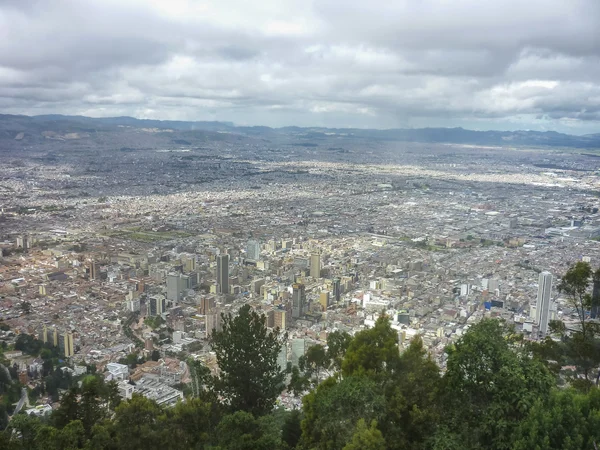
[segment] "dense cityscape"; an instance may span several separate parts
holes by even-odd
[[[123,400],[137,392],[166,406],[184,399],[192,382],[188,361],[198,360],[215,374],[219,371],[209,340],[212,331],[221,331],[222,314],[235,314],[243,304],[265,315],[267,327],[285,330],[289,336],[277,359],[282,370],[296,366],[312,345],[326,345],[328,334],[337,331],[353,334],[373,326],[382,313],[391,319],[401,350],[419,335],[427,351],[443,371],[447,356],[445,349],[482,318],[502,318],[530,341],[544,340],[551,320],[577,323],[577,312],[556,289],[558,279],[578,260],[597,266],[600,258],[599,165],[596,153],[566,149],[493,147],[372,141],[336,134],[306,130],[278,135],[276,141],[239,133],[196,147],[192,145],[99,151],[84,138],[71,140],[68,151],[46,141],[24,148],[25,157],[0,154],[1,217],[0,318],[9,328],[2,336],[9,347],[24,333],[57,348],[63,370],[78,376],[92,366],[108,380],[117,380]],[[33,390],[42,383],[43,360],[19,351],[3,353],[26,389]],[[277,402],[289,410],[300,406],[302,398],[283,391]],[[51,412],[54,399],[41,395],[28,411]]]

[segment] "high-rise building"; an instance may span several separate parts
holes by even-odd
[[[303,339],[293,339],[291,345],[291,358],[292,366],[298,366],[299,360],[300,357],[305,355],[306,347],[306,341]]]
[[[536,313],[536,322],[539,328],[539,332],[544,336],[547,332],[548,328],[552,283],[552,273],[545,271],[540,273],[539,278],[539,284],[537,296]]]
[[[285,371],[287,368],[287,358],[288,354],[287,349],[287,344],[283,343],[277,358],[277,364],[280,371]]]
[[[92,261],[89,268],[89,279],[95,280],[100,279],[100,265],[96,262]]]
[[[286,310],[276,309],[274,313],[274,326],[275,328],[279,328],[281,330],[286,330],[289,326],[289,312]]]
[[[306,301],[305,288],[304,284],[297,283],[292,285],[293,290],[292,297],[292,317],[297,318],[301,317],[305,314],[306,310]]]
[[[330,293],[327,291],[320,293],[319,301],[324,311],[330,306]]]
[[[229,294],[230,291],[229,286],[229,254],[225,254],[217,256],[217,271],[216,275],[217,281],[217,292],[223,294]]]
[[[74,350],[73,337],[72,333],[64,332],[59,335],[58,341],[58,345],[60,353],[66,357],[72,357],[74,354]]]
[[[253,240],[249,240],[247,243],[247,258],[255,261],[259,259],[260,257],[260,250],[261,250],[259,241]]]
[[[149,297],[148,302],[148,316],[157,316],[162,315],[166,308],[166,299],[160,295]]]
[[[209,311],[215,307],[215,302],[214,298],[210,297],[202,297],[200,300],[199,310],[200,314],[205,315],[209,313]]]
[[[310,276],[315,279],[320,278],[321,267],[320,254],[317,252],[315,252],[311,254],[310,263]]]
[[[176,302],[180,301],[180,279],[179,274],[175,273],[171,273],[167,275],[167,294],[166,296],[168,300]]]
[[[341,297],[341,282],[340,278],[334,278],[332,282],[332,295],[333,299],[336,303],[340,301]]]
[[[29,241],[28,236],[24,235],[22,236],[17,237],[16,242],[16,244],[18,248],[22,248],[24,250],[28,250],[29,248]]]
[[[222,322],[221,313],[219,309],[212,309],[206,316],[206,338],[210,337],[214,331],[222,331]]]

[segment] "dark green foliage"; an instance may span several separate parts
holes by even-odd
[[[447,371],[444,378],[446,408],[449,412],[449,429],[455,430],[465,448],[510,449],[514,433],[521,420],[525,418],[535,403],[547,399],[554,384],[554,378],[543,363],[521,351],[513,336],[498,320],[484,320],[471,328],[448,352]]]
[[[286,415],[284,423],[282,429],[282,440],[287,444],[289,448],[296,448],[297,445],[301,437],[302,432],[301,423],[302,418],[301,414],[299,410],[294,409]]]
[[[391,328],[389,318],[385,316],[381,316],[376,322],[373,328],[364,330],[356,334],[347,349],[342,365],[342,375],[347,376],[358,373],[365,373],[371,375],[381,374],[384,372],[391,372],[396,369],[399,360],[398,337],[398,333]]]
[[[211,337],[211,346],[216,355],[220,370],[220,375],[212,380],[215,392],[224,399],[231,411],[245,411],[258,416],[265,414],[272,410],[276,399],[284,387],[284,372],[280,371],[276,361],[285,337],[280,334],[279,330],[269,331],[265,323],[265,317],[251,310],[250,306],[246,305],[239,309],[237,317],[223,315],[223,330],[219,332],[214,332]]]
[[[302,425],[302,442],[307,448],[324,449],[341,449],[350,440],[354,426],[361,418],[369,421],[383,418],[385,407],[385,399],[379,383],[364,375],[357,375],[338,380],[331,378],[321,383],[315,391],[308,394],[303,400],[305,415]]]

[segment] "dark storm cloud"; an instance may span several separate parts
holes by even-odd
[[[179,119],[215,119],[257,124],[400,126],[419,124],[443,125],[451,119],[491,127],[499,119],[527,128],[550,121],[556,126],[586,133],[598,124],[600,105],[600,3],[596,0],[452,0],[389,1],[379,0],[321,0],[315,3],[286,0],[200,2],[192,0],[100,0],[14,1],[0,0],[0,107],[4,112],[118,115]]]

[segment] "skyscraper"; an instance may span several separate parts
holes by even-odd
[[[229,254],[225,254],[217,256],[217,271],[216,275],[217,281],[217,292],[223,294],[229,294]]]
[[[292,317],[297,318],[302,317],[305,313],[306,305],[306,301],[305,288],[304,284],[297,283],[292,285],[293,290],[292,297]]]
[[[249,240],[247,243],[247,258],[255,261],[259,259],[260,257],[260,244],[258,241],[254,240]]]
[[[59,335],[58,344],[59,349],[61,354],[66,357],[70,357],[74,355],[74,350],[73,337],[72,333],[64,332]]]
[[[148,316],[157,316],[162,315],[165,310],[166,306],[166,302],[165,298],[159,295],[148,298]]]
[[[181,299],[181,293],[188,286],[184,286],[184,280],[179,273],[171,273],[167,275],[167,299],[174,302],[179,302]]]
[[[310,276],[315,279],[320,278],[321,267],[320,254],[317,252],[315,252],[311,254],[310,265]]]
[[[206,316],[206,338],[210,337],[214,331],[222,331],[221,313],[218,308],[210,311]]]
[[[552,274],[546,271],[539,274],[539,284],[537,296],[536,315],[536,322],[539,328],[539,332],[543,335],[547,334],[548,328],[552,281]]]
[[[341,282],[340,278],[334,278],[332,284],[332,293],[333,299],[336,303],[340,301],[341,297]]]

